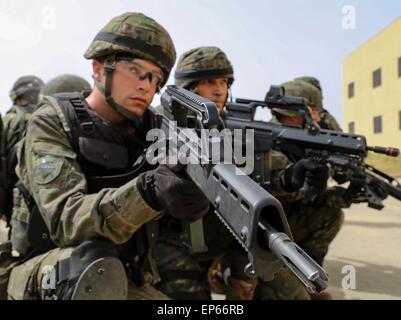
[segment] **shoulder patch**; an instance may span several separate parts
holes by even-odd
[[[34,165],[33,177],[36,183],[42,185],[50,183],[58,177],[61,171],[65,158],[51,155],[44,155],[36,158]]]

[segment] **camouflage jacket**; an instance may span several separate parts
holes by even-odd
[[[271,181],[268,190],[270,192],[281,202],[286,202],[299,200],[301,198],[301,194],[298,192],[288,192],[284,189],[282,184],[280,180],[281,180],[282,175],[285,170],[293,164],[282,152],[275,150],[271,150]],[[268,122],[273,124],[282,125],[275,116]]]
[[[320,124],[323,129],[325,129],[337,131],[342,131],[342,129],[336,119],[325,109],[323,109],[319,114],[321,119]]]
[[[13,106],[7,113],[3,119],[2,147],[2,154],[7,155],[11,150],[23,136],[25,130],[26,124],[32,116],[33,106],[27,106],[25,111],[25,107],[21,106]]]
[[[0,205],[0,212],[5,215],[8,221],[10,219],[13,203],[13,195],[12,191],[14,186],[17,181],[17,178],[15,174],[15,167],[17,162],[16,155],[16,145],[23,137],[27,123],[31,116],[35,105],[28,105],[26,106],[13,106],[7,113],[3,119],[3,126],[1,136],[1,146],[0,150],[1,162]]]
[[[39,108],[33,115],[27,129],[26,135],[18,151],[18,157],[19,163],[16,171],[20,180],[32,195],[42,215],[54,242],[60,247],[76,245],[83,241],[96,237],[106,238],[117,244],[125,243],[144,224],[159,216],[160,213],[153,210],[147,205],[138,192],[135,178],[119,188],[109,188],[103,189],[97,193],[89,194],[86,178],[77,160],[77,155],[73,150],[70,144],[70,130],[68,123],[56,101],[50,97],[46,97]]]

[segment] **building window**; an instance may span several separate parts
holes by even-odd
[[[381,69],[377,69],[377,70],[373,72],[373,87],[375,88],[381,86],[382,82],[381,71]]]
[[[376,116],[378,117],[374,117],[374,132],[375,134],[382,133],[382,117],[380,116]]]
[[[401,77],[401,57],[399,57],[398,60],[398,76]]]
[[[348,132],[352,134],[356,133],[355,132],[355,122],[350,122],[348,126]]]
[[[353,98],[355,94],[354,90],[355,90],[354,82],[353,82],[349,84],[348,87],[348,96],[349,98]]]

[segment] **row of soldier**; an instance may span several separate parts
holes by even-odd
[[[184,173],[162,165],[155,168],[139,160],[148,146],[142,124],[147,118],[147,110],[154,96],[166,83],[176,59],[174,44],[166,30],[153,19],[138,13],[126,13],[111,20],[96,36],[85,53],[85,58],[92,60],[94,89],[84,80],[74,76],[58,77],[45,85],[36,76],[21,77],[15,84],[10,95],[14,105],[3,119],[2,140],[2,184],[4,197],[1,201],[1,210],[10,227],[10,242],[1,245],[0,288],[3,298],[23,299],[211,299],[211,292],[225,294],[228,299],[330,299],[329,293],[308,293],[299,280],[286,269],[276,273],[273,282],[249,277],[243,272],[248,256],[214,214],[206,198]],[[271,181],[268,190],[283,204],[295,241],[322,266],[330,244],[338,232],[343,222],[342,200],[334,197],[322,197],[312,202],[304,202],[299,189],[306,183],[321,191],[325,189],[330,173],[327,166],[303,160],[293,164],[281,153],[272,150]],[[234,81],[234,69],[227,55],[217,47],[200,47],[186,52],[179,59],[174,76],[175,84],[214,102],[223,118],[231,87]],[[341,130],[337,122],[323,107],[322,89],[318,80],[311,77],[301,77],[282,84],[287,95],[304,97],[308,101],[314,120],[324,129]],[[202,219],[207,252],[193,252],[189,240],[189,223]],[[297,112],[273,108],[273,123],[304,127],[304,118]]]

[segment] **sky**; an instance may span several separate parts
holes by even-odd
[[[178,56],[190,49],[201,46],[218,46],[225,52],[234,66],[235,80],[232,90],[233,97],[263,99],[270,85],[281,83],[303,75],[311,75],[320,79],[323,89],[325,107],[341,122],[342,118],[342,62],[347,55],[401,16],[401,1],[387,0],[280,0],[113,0],[64,1],[60,0],[0,0],[0,57],[1,65],[0,90],[0,110],[3,115],[9,108],[11,103],[8,93],[16,79],[22,75],[33,74],[47,81],[61,74],[70,73],[79,75],[91,82],[91,63],[83,58],[83,54],[98,31],[113,17],[128,11],[141,12],[153,18],[166,28],[174,41]],[[158,104],[159,98],[155,97],[153,104]],[[264,118],[264,111],[257,115]],[[170,75],[169,84],[174,82]]]

